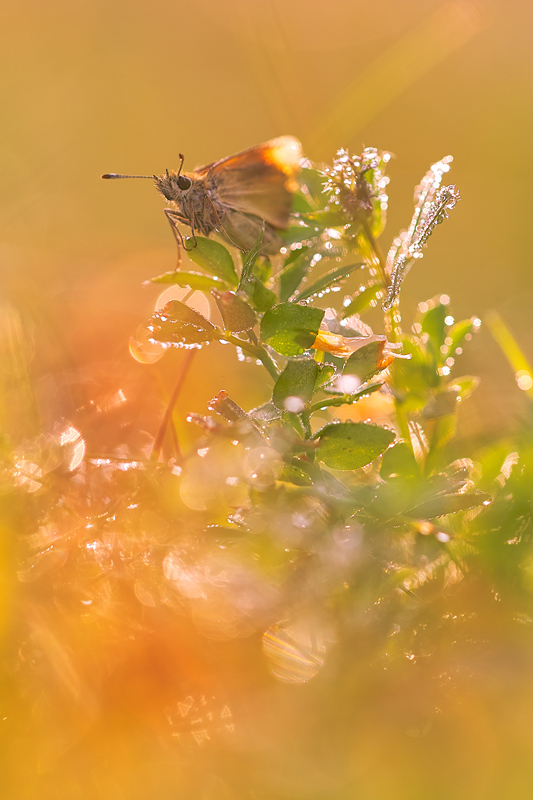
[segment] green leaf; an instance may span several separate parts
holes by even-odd
[[[271,290],[263,285],[259,279],[254,275],[252,275],[244,286],[245,291],[257,311],[262,312],[266,311],[276,304],[277,300],[276,294]]]
[[[373,376],[382,369],[379,365],[382,360],[384,345],[386,341],[385,337],[380,341],[374,341],[364,345],[351,354],[347,361],[343,370],[343,375],[352,375],[357,376],[361,384],[365,383]]]
[[[359,391],[352,394],[337,394],[333,397],[328,397],[314,403],[309,410],[311,414],[329,407],[340,407],[344,405],[351,405],[361,398],[366,397],[381,389],[383,385],[381,382],[374,384],[369,384]],[[331,389],[327,388],[323,390],[330,393]]]
[[[451,380],[448,386],[449,389],[456,392],[458,397],[462,400],[470,396],[474,390],[479,386],[479,379],[475,376],[463,376],[458,378]]]
[[[448,336],[451,340],[451,343],[449,347],[449,352],[453,355],[457,348],[462,346],[466,338],[471,335],[474,329],[473,320],[470,319],[461,321],[453,325],[448,332]]]
[[[327,198],[323,191],[324,187],[325,177],[319,170],[309,167],[305,167],[301,169],[299,177],[300,185],[306,187],[309,195],[314,202],[322,206]]]
[[[231,291],[221,293],[213,289],[212,292],[222,317],[225,330],[233,332],[242,332],[250,330],[255,326],[257,319],[253,310],[246,301]]]
[[[312,397],[319,371],[319,366],[313,358],[298,360],[290,360],[279,377],[274,387],[272,400],[277,408],[285,410],[287,398],[292,397],[298,398],[304,405],[308,404]]]
[[[319,365],[319,374],[317,380],[317,386],[323,386],[331,381],[334,376],[335,376],[336,372],[335,366],[331,363],[321,362]]]
[[[286,464],[278,478],[278,480],[291,483],[297,486],[311,486],[314,484],[311,476],[303,470],[292,464]]]
[[[491,500],[490,495],[477,491],[476,492],[451,494],[438,496],[409,510],[409,516],[421,519],[429,519],[470,509],[480,505]]]
[[[251,250],[243,254],[242,261],[242,269],[238,288],[242,289],[246,284],[250,278],[254,267],[262,247],[264,235],[264,231],[261,227],[256,243]]]
[[[225,281],[228,285],[233,287],[237,286],[238,279],[232,257],[226,248],[218,242],[211,239],[196,236],[187,238],[185,241],[187,245],[187,254],[191,260],[211,274],[216,276]]]
[[[311,284],[298,294],[298,300],[303,300],[314,296],[347,278],[353,271],[362,267],[363,263],[357,263],[343,266],[335,269],[327,273]]]
[[[296,193],[293,197],[292,205],[291,209],[291,213],[307,213],[312,211],[313,209],[311,205],[307,199],[300,193]]]
[[[333,209],[328,209],[322,210],[303,215],[305,220],[323,227],[340,227],[344,225],[346,221],[341,211]]]
[[[303,245],[298,248],[296,248],[290,251],[286,258],[282,270],[286,269],[288,266],[310,250],[309,246]]]
[[[261,424],[269,424],[281,418],[280,410],[275,407],[273,403],[269,402],[253,409],[248,412],[249,417]]]
[[[381,478],[388,481],[392,478],[415,478],[420,476],[420,471],[412,450],[410,446],[405,442],[399,442],[387,449],[383,456],[380,471]]]
[[[310,267],[310,255],[306,252],[300,252],[298,256],[294,258],[287,259],[285,267],[279,277],[280,295],[280,300],[286,301],[296,290],[307,273]]]
[[[212,323],[192,308],[177,300],[172,300],[163,309],[152,316],[147,325],[151,339],[179,347],[201,346],[219,338],[220,332]]]
[[[422,332],[427,334],[429,338],[429,342],[435,355],[435,359],[437,363],[441,363],[443,359],[440,350],[447,336],[447,327],[444,320],[449,313],[449,306],[438,301],[434,306],[430,307],[422,316],[420,321]]]
[[[404,337],[402,341],[403,347],[402,354],[411,355],[411,359],[395,359],[391,367],[391,371],[396,389],[404,393],[409,400],[418,397],[424,405],[431,389],[436,389],[443,384],[434,361],[431,355],[417,337],[410,338]]]
[[[184,287],[188,287],[195,290],[204,291],[208,291],[212,288],[220,287],[225,289],[226,283],[218,278],[205,275],[198,273],[194,273],[178,271],[170,271],[151,279],[150,282],[168,284],[175,284]]]
[[[316,236],[315,226],[309,226],[306,224],[299,224],[297,225],[293,224],[285,231],[280,231],[280,235],[284,246],[289,248],[298,243],[302,243],[307,240],[312,239]],[[300,221],[303,221],[303,217],[300,217]]]
[[[382,288],[378,283],[374,285],[369,287],[364,291],[360,291],[356,293],[349,305],[342,309],[342,311],[340,315],[343,320],[355,314],[359,314],[368,308],[377,297]]]
[[[249,420],[248,414],[234,401],[230,398],[225,390],[221,390],[209,403],[209,409],[218,414],[231,423],[243,422]]]
[[[357,469],[372,462],[376,457],[384,452],[395,438],[394,432],[377,425],[349,421],[341,423],[331,423],[325,426],[314,435],[313,439],[318,441],[317,457],[332,469],[349,470]]]
[[[291,357],[300,355],[306,350],[312,347],[317,335],[319,327],[325,312],[323,310],[287,302],[275,306],[265,313],[261,322],[261,338],[264,343],[268,344],[280,354]]]
[[[434,420],[449,416],[456,413],[457,409],[457,400],[458,392],[451,386],[449,388],[438,392],[430,398],[423,410],[422,415],[423,419],[430,419]]]

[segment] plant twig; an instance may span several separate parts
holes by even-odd
[[[150,458],[153,462],[159,460],[162,447],[167,428],[173,413],[174,408],[178,399],[197,350],[192,349],[187,351],[183,365],[159,428],[155,438]],[[178,456],[181,454],[177,437],[175,434],[175,445]]]

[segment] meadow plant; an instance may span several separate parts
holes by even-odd
[[[413,265],[418,269],[429,239],[460,198],[455,186],[444,185],[452,158],[434,163],[417,187],[412,221],[383,254],[380,243],[386,220],[389,153],[367,147],[359,156],[340,149],[328,168],[304,164],[281,254],[263,256],[261,235],[252,251],[241,253],[207,237],[184,239],[193,267],[165,273],[152,280],[205,294],[214,313],[208,318],[183,299],[171,301],[142,325],[132,338],[131,353],[159,359],[172,347],[185,350],[183,368],[159,430],[143,456],[125,446],[115,452],[89,453],[73,422],[23,445],[5,436],[2,444],[5,553],[4,607],[15,602],[22,622],[14,625],[5,614],[4,715],[13,731],[5,746],[8,756],[21,736],[34,756],[19,785],[40,780],[67,797],[82,773],[90,797],[97,779],[105,797],[175,796],[195,798],[365,798],[470,796],[489,798],[504,779],[518,787],[524,776],[506,755],[525,732],[517,707],[502,702],[494,688],[526,686],[533,655],[531,631],[533,578],[531,554],[533,443],[528,425],[517,436],[475,447],[457,437],[457,414],[478,383],[474,376],[461,374],[461,354],[481,324],[476,316],[456,321],[446,296],[419,303],[417,317],[404,327],[400,314],[401,285]],[[194,353],[216,342],[227,342],[241,361],[253,362],[269,400],[258,408],[240,408],[229,386],[220,391],[204,414],[190,414],[189,421],[201,431],[194,447],[185,452],[172,426],[173,405],[187,390],[186,369]],[[146,794],[135,794],[134,785],[142,772]],[[486,752],[501,754],[487,764]],[[531,687],[522,695],[532,704]]]

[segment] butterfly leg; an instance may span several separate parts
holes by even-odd
[[[185,224],[191,226],[192,236],[194,240],[193,247],[196,247],[196,240],[191,222],[183,215],[177,212],[172,209],[166,208],[164,212],[171,227],[173,235],[176,241],[178,249],[178,259],[176,269],[177,272],[181,267],[182,257],[181,253],[183,248],[185,250],[190,250],[191,248],[186,246],[184,237],[177,224]]]

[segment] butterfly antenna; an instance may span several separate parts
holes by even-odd
[[[122,179],[129,178],[138,179],[136,178],[143,179],[149,179],[153,180],[154,176],[129,175],[113,173],[108,173],[101,175],[101,179]]]
[[[180,153],[179,152],[180,164],[179,169],[177,175],[177,177],[179,177],[181,173],[184,161],[184,155]]]

